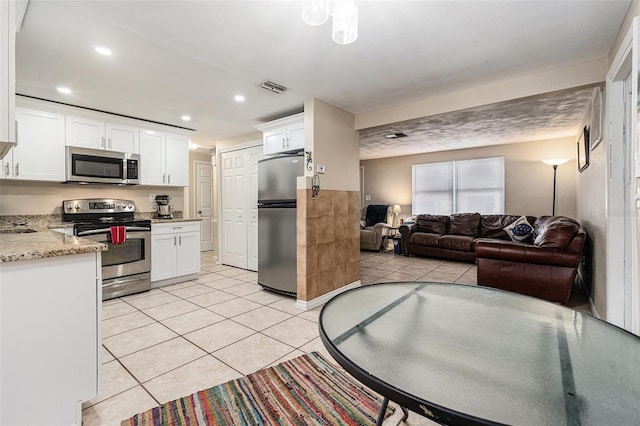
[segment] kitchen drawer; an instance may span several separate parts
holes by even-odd
[[[200,221],[190,221],[188,222],[175,222],[156,224],[152,224],[152,235],[157,235],[177,233],[187,232],[200,231]]]

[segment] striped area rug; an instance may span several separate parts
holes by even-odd
[[[337,370],[318,353],[313,352],[251,374],[161,405],[121,422],[121,426],[198,425],[241,425],[245,426],[264,425],[375,425],[382,401],[378,396]],[[388,409],[387,416],[393,413],[393,409]]]

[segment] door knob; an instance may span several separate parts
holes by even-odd
[[[198,214],[202,214],[202,211],[200,210],[197,211]]]

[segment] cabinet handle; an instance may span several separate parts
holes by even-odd
[[[287,148],[290,147],[290,139],[288,136],[286,139],[287,143],[286,144]]]
[[[106,149],[106,145],[105,138],[103,135],[101,138],[101,144],[102,148]]]
[[[110,136],[107,140],[108,140],[108,145],[109,149],[112,149],[112,140]]]
[[[166,174],[163,174],[163,178],[162,181],[164,185],[166,182]]]
[[[285,148],[285,138],[283,138],[282,141],[282,148]]]
[[[5,163],[5,176],[9,176],[10,170],[8,162],[6,165]]]
[[[179,245],[181,245],[181,240],[182,242],[181,237],[181,236],[179,236]]]
[[[19,176],[19,163],[16,163],[15,168],[15,175],[16,177]]]
[[[176,244],[177,238],[178,237],[174,236],[174,246],[178,245]]]
[[[171,184],[170,173],[168,175],[168,184]]]

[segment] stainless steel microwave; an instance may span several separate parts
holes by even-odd
[[[66,182],[99,183],[133,185],[140,183],[140,155],[136,154],[74,147],[67,146],[66,149]]]

